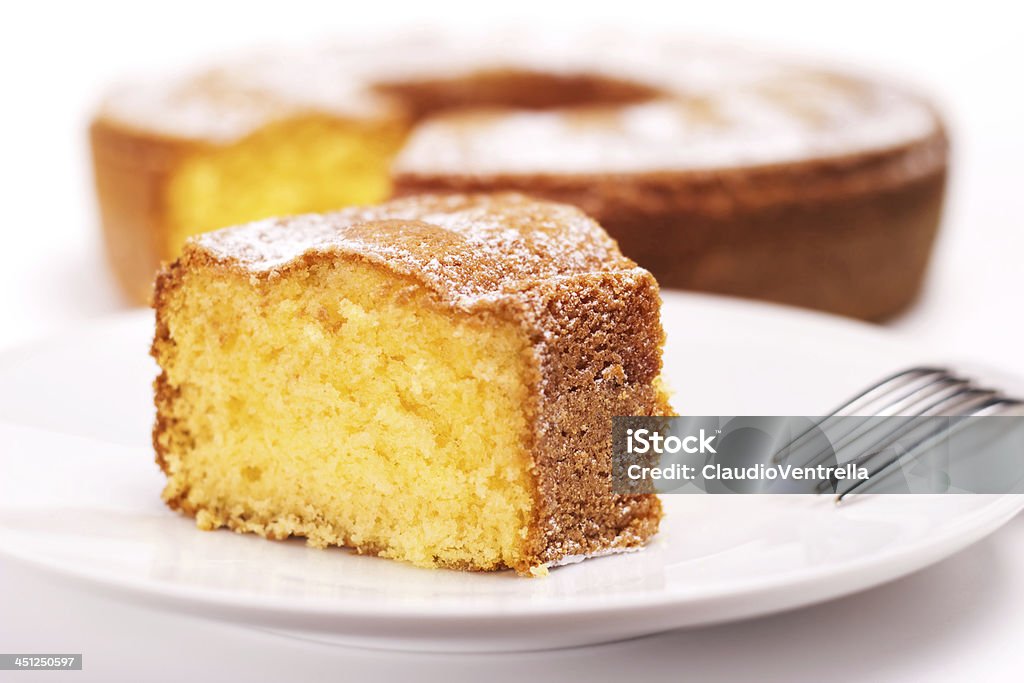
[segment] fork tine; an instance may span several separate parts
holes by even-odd
[[[914,421],[902,420],[898,418],[905,417],[919,418],[944,414],[943,411],[955,409],[963,403],[969,401],[972,393],[979,391],[972,388],[967,380],[949,378],[930,386],[928,391],[900,402],[890,410],[879,414],[883,419],[874,423],[868,423],[854,438],[844,440],[839,446],[844,449],[852,448],[853,443],[870,435],[894,442],[904,432],[913,427]],[[879,437],[878,433],[888,427],[893,427]],[[995,392],[985,392],[990,395]]]
[[[829,455],[852,448],[853,444],[873,434],[877,438],[880,431],[892,427],[888,432],[884,432],[881,438],[886,438],[894,431],[899,430],[903,421],[891,419],[908,415],[915,417],[922,415],[935,406],[966,390],[968,386],[967,380],[944,376],[921,386],[917,391],[892,402],[882,410],[875,412],[878,417],[890,418],[873,422],[866,422],[856,425],[829,446],[824,447],[807,463],[812,466],[822,464]]]
[[[822,432],[828,436],[829,443],[801,462],[801,466],[820,466],[833,454],[837,463],[858,465],[870,469],[868,479],[856,479],[843,491],[838,490],[841,483],[849,480],[826,479],[816,482],[816,492],[836,491],[836,503],[840,502],[849,494],[866,490],[900,470],[897,465],[911,462],[935,445],[958,431],[968,417],[1004,414],[1010,412],[1024,416],[1024,401],[1009,398],[995,390],[976,386],[969,379],[955,375],[944,367],[918,366],[893,374],[870,387],[806,429],[772,455],[771,462],[778,463],[786,453],[791,457],[801,448],[812,443],[810,438]],[[851,421],[852,426],[843,425],[842,418],[859,416],[883,418],[879,420]],[[902,441],[910,444],[909,448],[892,456],[891,450]]]
[[[959,402],[960,411],[953,415],[932,415],[932,420],[939,424],[939,428],[933,430],[917,441],[906,451],[890,458],[865,480],[858,480],[836,497],[836,503],[840,502],[848,495],[867,486],[876,485],[898,471],[895,465],[908,463],[918,458],[936,444],[962,429],[969,417],[996,415],[1024,408],[1024,402],[1003,396],[993,390],[976,390],[980,394],[976,399]],[[951,417],[956,420],[950,424],[943,417]]]
[[[879,400],[894,395],[903,397],[917,389],[921,385],[927,385],[939,377],[952,377],[951,373],[945,368],[924,366],[911,368],[894,374],[884,379],[838,407],[831,412],[829,416],[839,416],[856,415],[862,410]]]
[[[837,452],[837,460],[844,463],[852,463],[867,467],[875,457],[883,453],[902,439],[925,426],[943,421],[945,417],[970,414],[990,404],[992,399],[998,398],[998,392],[988,389],[980,389],[966,386],[947,397],[938,401],[911,420],[902,420],[879,441],[874,441],[865,449],[851,457],[841,458]],[[838,480],[828,480],[818,483],[817,493],[825,493],[829,488],[829,483],[838,484]],[[892,422],[892,418],[887,418],[883,423]],[[867,430],[865,436],[874,430]]]
[[[891,402],[903,399],[921,389],[941,380],[953,377],[947,369],[936,367],[922,366],[907,369],[890,375],[835,409],[823,419],[805,430],[791,441],[788,445],[772,455],[771,462],[778,463],[781,459],[784,452],[797,449],[819,430],[823,430],[837,418],[856,415],[867,410],[876,403],[885,400]],[[819,452],[812,460],[821,456]]]

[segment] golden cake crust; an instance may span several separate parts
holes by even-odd
[[[167,301],[188,270],[225,267],[249,278],[254,285],[270,283],[287,272],[327,260],[365,261],[430,292],[433,304],[444,310],[487,315],[518,326],[530,342],[528,369],[529,397],[524,409],[532,426],[527,446],[536,502],[523,562],[513,568],[524,574],[537,566],[639,547],[656,532],[662,509],[655,495],[623,496],[611,493],[610,424],[615,415],[655,415],[672,413],[659,382],[664,335],[659,318],[660,301],[654,277],[621,254],[616,245],[598,225],[575,208],[531,199],[515,194],[407,198],[372,208],[353,208],[330,214],[270,220],[205,234],[188,242],[183,256],[160,273],[156,286],[157,329],[152,352],[158,358],[173,341],[166,320]],[[158,464],[168,473],[165,432],[171,427],[168,416],[177,391],[164,374],[155,382],[158,418],[153,432]],[[196,516],[203,512],[178,495],[167,501],[170,506]],[[228,518],[217,522],[253,531],[252,525]],[[354,543],[359,552],[377,554],[380,548]],[[500,565],[455,567],[478,570],[501,569]]]
[[[488,195],[423,196],[400,199],[375,207],[355,207],[331,213],[269,219],[198,236],[193,247],[226,264],[260,276],[293,266],[299,259],[343,253],[382,264],[398,274],[418,279],[442,300],[463,307],[500,300],[541,281],[598,273],[639,271],[635,263],[622,255],[617,245],[597,223],[572,206],[532,200],[513,192]]]

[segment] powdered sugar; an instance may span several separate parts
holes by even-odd
[[[315,253],[344,253],[387,264],[393,271],[415,276],[448,300],[463,305],[495,299],[538,280],[551,280],[590,272],[623,271],[626,275],[637,266],[621,255],[617,246],[597,224],[573,207],[531,200],[518,194],[458,195],[397,200],[377,207],[347,209],[333,213],[271,219],[207,233],[191,241],[219,261],[239,266],[257,275],[280,270],[303,256]]]
[[[662,100],[603,111],[573,113],[526,111],[510,113],[465,113],[436,117],[416,129],[394,166],[399,174],[476,173],[501,174],[631,172],[731,168],[798,161],[889,148],[924,138],[937,130],[938,121],[929,108],[882,86],[846,80],[829,81],[807,75],[780,81],[754,82],[678,100]]]

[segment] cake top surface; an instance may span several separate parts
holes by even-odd
[[[571,38],[532,32],[528,36],[498,35],[469,37],[419,36],[361,45],[339,45],[249,56],[183,77],[131,85],[112,93],[100,111],[101,118],[160,135],[227,144],[273,121],[315,112],[350,118],[398,116],[409,107],[394,83],[436,89],[438,81],[471,79],[482,74],[528,74],[539,78],[535,89],[559,90],[558,82],[544,83],[543,77],[587,76],[617,80],[650,90],[650,100],[630,104],[593,102],[587,107],[482,112],[463,96],[461,113],[428,112],[426,120],[418,122],[395,168],[400,172],[446,172],[515,173],[686,170],[787,162],[886,148],[924,139],[942,129],[936,114],[925,102],[900,88],[764,53],[693,40],[598,34]]]
[[[583,110],[570,112],[530,111],[506,112],[457,112],[436,117],[416,127],[393,166],[398,174],[519,174],[669,171],[697,171],[799,162],[894,148],[917,141],[938,130],[934,115],[924,107],[892,106],[902,96],[864,83],[816,83],[807,75],[802,84],[788,80],[785,92],[770,97],[766,91],[734,91],[706,101],[662,100],[626,106],[610,112]]]
[[[191,239],[189,249],[199,248],[218,261],[258,275],[282,270],[310,255],[352,255],[386,266],[395,272],[415,277],[447,301],[468,307],[478,301],[502,298],[536,282],[595,272],[646,272],[620,253],[618,246],[597,223],[576,208],[562,204],[534,200],[516,193],[499,194],[422,196],[400,199],[372,207],[354,207],[331,213],[269,219],[207,233]]]

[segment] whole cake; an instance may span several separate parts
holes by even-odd
[[[393,44],[252,57],[184,77],[129,85],[110,94],[91,125],[96,181],[109,255],[121,282],[137,298],[145,296],[159,261],[175,256],[188,235],[248,220],[379,201],[393,194],[511,190],[578,205],[600,222],[629,256],[653,272],[663,286],[756,297],[872,319],[893,315],[913,300],[921,282],[939,220],[946,176],[947,144],[941,121],[927,103],[895,86],[755,53],[694,43],[607,37],[575,41],[530,36],[478,45],[468,41],[408,40]]]
[[[672,414],[660,382],[662,334],[658,286],[652,275],[625,257],[600,226],[573,207],[500,194],[409,198],[373,207],[258,222],[212,232],[185,242],[183,254],[158,275],[154,299],[157,319],[153,353],[163,372],[155,382],[157,460],[168,477],[163,499],[207,530],[224,526],[274,539],[301,535],[313,546],[340,545],[422,566],[477,570],[511,568],[525,574],[589,556],[638,548],[657,531],[662,509],[655,495],[615,495],[611,482],[611,417]]]

